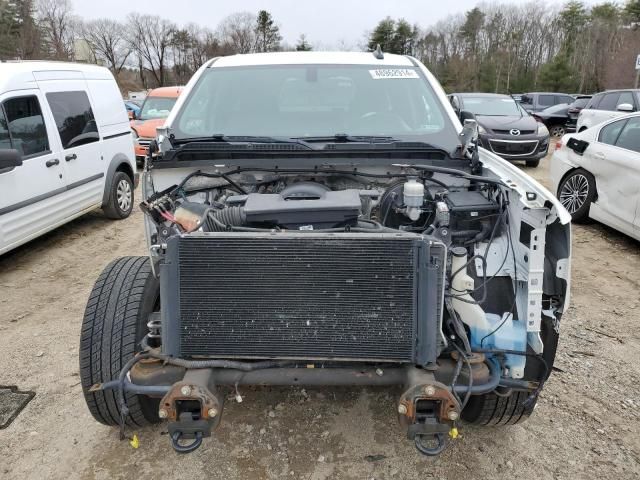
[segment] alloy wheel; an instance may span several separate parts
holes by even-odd
[[[556,125],[550,128],[550,135],[554,137],[562,137],[566,132],[564,127],[559,125]]]
[[[588,180],[584,175],[577,173],[568,178],[564,183],[560,191],[559,199],[570,214],[574,214],[578,210],[585,204],[589,191],[589,185]]]

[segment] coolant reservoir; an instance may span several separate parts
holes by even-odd
[[[407,216],[414,221],[418,219],[421,214],[421,210],[424,200],[424,185],[415,179],[410,179],[404,183],[403,190],[404,204],[407,208]]]

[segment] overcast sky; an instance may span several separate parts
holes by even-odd
[[[464,12],[477,4],[478,0],[317,0],[312,2],[308,0],[238,0],[234,1],[210,0],[73,0],[76,13],[85,18],[105,17],[122,19],[132,11],[162,15],[181,25],[192,22],[214,29],[226,15],[243,10],[254,12],[263,9],[270,11],[280,26],[285,43],[294,44],[301,33],[305,34],[311,43],[324,48],[336,47],[342,44],[347,47],[355,48],[364,43],[364,32],[373,28],[377,22],[387,16],[398,18],[402,17],[421,26],[427,26],[451,14]],[[514,3],[521,4],[532,0],[507,0],[503,3]]]

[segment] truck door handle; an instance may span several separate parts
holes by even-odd
[[[594,152],[594,157],[600,160],[604,160],[605,159],[605,155],[601,152]]]
[[[72,160],[78,159],[77,158],[77,156],[74,152],[73,154],[67,155],[65,156],[65,160],[68,162]]]
[[[53,159],[46,161],[46,167],[49,168],[56,165],[59,165],[60,163],[58,159]]]

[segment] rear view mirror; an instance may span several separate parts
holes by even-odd
[[[634,108],[632,104],[626,103],[622,103],[617,106],[617,111],[624,112],[633,112],[634,110]]]
[[[22,156],[18,150],[14,149],[0,149],[0,170],[11,169],[22,165]]]

